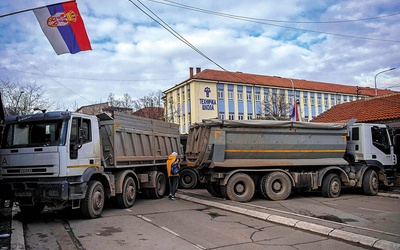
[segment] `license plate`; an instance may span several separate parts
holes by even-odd
[[[18,197],[30,197],[32,196],[32,192],[30,191],[17,191],[19,192],[15,192],[15,196]]]

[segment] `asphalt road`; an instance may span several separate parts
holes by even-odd
[[[377,196],[372,197],[345,192],[341,197],[334,199],[321,198],[318,193],[292,195],[288,200],[277,202],[256,198],[248,203],[238,203],[212,197],[203,188],[194,190],[179,190],[179,200],[171,201],[166,198],[158,200],[138,199],[133,207],[129,209],[105,208],[101,218],[90,220],[83,220],[77,212],[69,210],[55,211],[46,211],[37,218],[21,218],[17,213],[15,218],[23,220],[25,227],[25,249],[248,249],[369,249],[370,240],[395,244],[376,244],[379,249],[395,249],[400,246],[400,205],[400,199]],[[0,245],[0,250],[7,249],[5,245]]]

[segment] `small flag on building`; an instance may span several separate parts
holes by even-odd
[[[291,121],[301,121],[299,114],[298,104],[296,100],[293,105],[293,107],[291,117]]]
[[[36,17],[43,31],[57,54],[58,55],[66,53],[70,53],[74,54],[80,52],[80,51],[91,50],[91,45],[84,26],[83,20],[78,10],[76,2],[68,2],[64,3],[56,4],[33,10]]]

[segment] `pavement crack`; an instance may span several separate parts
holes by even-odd
[[[85,250],[79,240],[75,235],[68,221],[64,220],[59,220],[59,221],[63,226],[71,239],[73,243],[76,247],[79,250]]]

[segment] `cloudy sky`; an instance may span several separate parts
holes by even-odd
[[[400,3],[395,0],[279,0],[256,0],[246,1],[238,0],[200,1],[178,0],[169,1],[161,0],[95,0],[77,0],[93,50],[72,54],[57,55],[43,33],[32,11],[0,18],[0,80],[24,83],[37,83],[46,89],[46,97],[67,107],[76,104],[82,106],[106,100],[110,92],[119,97],[126,93],[136,99],[158,90],[163,91],[189,78],[189,67],[234,71],[368,87],[374,88],[374,77],[378,72],[394,67],[398,69],[380,74],[377,78],[378,87],[400,91]],[[0,15],[52,4],[59,1],[1,0],[0,5]],[[171,28],[170,32],[153,20],[148,15]],[[190,47],[175,36],[180,36],[190,43]]]

